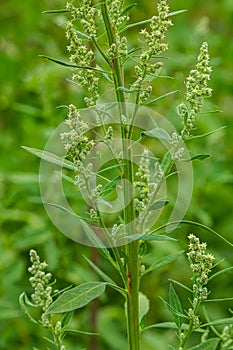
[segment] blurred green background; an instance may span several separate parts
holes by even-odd
[[[56,230],[47,217],[42,205],[39,192],[38,179],[39,160],[22,149],[21,145],[43,149],[50,134],[66,118],[66,111],[57,106],[73,103],[79,107],[83,106],[82,97],[83,93],[67,81],[72,73],[67,69],[43,60],[39,55],[44,54],[53,57],[67,59],[64,29],[66,18],[62,15],[42,14],[42,10],[64,8],[66,3],[60,0],[40,1],[25,0],[21,2],[14,0],[1,1],[0,41],[0,129],[1,133],[0,144],[0,278],[0,350],[23,349],[46,349],[47,343],[42,338],[47,333],[30,323],[21,312],[18,301],[19,294],[24,290],[30,293],[31,289],[28,280],[27,268],[29,264],[28,253],[30,248],[37,249],[62,287],[72,284],[77,284],[97,278],[84,261],[83,254],[98,261],[108,272],[109,266],[97,256],[94,250],[79,245],[71,241]],[[169,33],[170,47],[164,73],[174,77],[174,80],[158,80],[153,92],[157,96],[174,89],[184,90],[183,82],[189,70],[193,68],[201,42],[205,40],[209,43],[213,71],[211,85],[214,90],[211,100],[206,106],[206,110],[221,110],[221,113],[208,113],[200,115],[198,119],[198,127],[201,134],[223,126],[227,127],[205,139],[192,142],[191,146],[193,154],[204,153],[213,155],[203,162],[198,161],[194,163],[195,187],[190,208],[186,217],[210,226],[227,238],[232,241],[233,223],[233,121],[232,117],[233,103],[233,1],[229,0],[203,2],[202,0],[178,0],[170,2],[171,11],[186,8],[187,12],[173,18],[174,24]],[[151,309],[146,322],[153,323],[170,319],[158,296],[167,297],[168,278],[172,277],[182,282],[190,283],[190,276],[183,257],[168,267],[150,274],[142,282],[142,289],[151,301]],[[124,318],[123,303],[113,292],[109,292],[100,301],[98,316],[98,329],[103,336],[98,349],[126,349],[126,345],[122,320]],[[233,259],[232,248],[204,232],[193,227],[183,227],[177,235],[180,239],[177,245],[150,245],[150,255],[147,262],[152,262],[157,258],[185,247],[185,235],[192,230],[203,240],[208,241],[208,246],[218,259],[225,258],[218,268],[231,266]],[[174,340],[174,333],[155,330],[145,333],[143,340],[143,350],[158,349],[167,349],[168,339]],[[180,125],[174,110],[182,99],[182,92],[163,101],[155,107],[159,112],[169,118],[175,125]],[[217,284],[212,284],[212,297],[233,297],[232,272],[220,277]],[[156,9],[156,1],[138,1],[138,7],[132,11],[132,20],[149,18]],[[91,330],[90,315],[93,311],[91,306],[78,312],[73,322],[74,328]],[[67,343],[69,349],[81,349],[85,347],[91,350],[97,350],[96,341],[93,346],[86,336],[71,337]],[[233,308],[232,303],[222,304],[214,307],[210,313],[212,318],[229,317],[228,308]],[[130,36],[134,42],[138,33],[130,31]],[[113,296],[116,303],[111,303]]]

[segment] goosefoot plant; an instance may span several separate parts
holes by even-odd
[[[61,231],[77,242],[95,247],[99,252],[117,271],[121,279],[121,285],[87,258],[89,264],[104,282],[88,282],[62,292],[52,291],[50,274],[44,272],[45,267],[34,250],[30,252],[32,266],[29,270],[32,274],[30,281],[34,291],[30,300],[24,292],[20,298],[21,305],[30,319],[49,329],[53,337],[50,341],[56,349],[67,349],[63,343],[73,311],[84,306],[104,292],[107,285],[124,296],[127,330],[128,350],[141,350],[141,333],[151,328],[166,327],[176,329],[178,340],[173,349],[188,349],[188,341],[193,332],[204,334],[199,344],[189,349],[215,350],[218,345],[225,349],[224,344],[232,344],[231,329],[232,319],[201,323],[199,314],[200,304],[205,302],[209,293],[206,286],[213,266],[213,255],[206,253],[206,244],[200,242],[194,234],[189,234],[189,250],[187,254],[193,276],[193,287],[189,288],[176,281],[170,286],[169,301],[162,301],[173,314],[174,322],[147,326],[142,321],[149,310],[149,300],[140,291],[140,279],[158,266],[163,266],[175,260],[181,253],[170,255],[148,267],[143,262],[148,241],[174,241],[168,234],[182,223],[196,225],[220,237],[218,233],[203,225],[185,220],[173,211],[165,224],[158,225],[160,212],[169,202],[164,189],[165,181],[172,176],[182,173],[182,168],[188,166],[188,186],[192,187],[191,163],[193,159],[205,159],[205,155],[190,156],[184,143],[196,137],[191,134],[196,127],[196,118],[202,107],[205,99],[211,96],[212,90],[208,85],[211,72],[207,42],[202,43],[195,68],[191,70],[185,82],[186,90],[183,101],[177,106],[177,112],[182,124],[179,132],[159,115],[146,107],[178,91],[169,92],[162,96],[153,97],[153,82],[160,78],[168,45],[166,41],[166,33],[172,25],[172,18],[183,11],[170,12],[167,0],[157,0],[157,12],[152,18],[139,22],[130,22],[129,13],[137,4],[126,6],[122,0],[83,1],[68,2],[64,10],[46,11],[53,13],[66,13],[69,17],[66,26],[67,47],[70,57],[70,64],[44,55],[49,60],[73,70],[72,82],[88,93],[84,98],[87,108],[83,110],[72,104],[67,106],[68,116],[59,135],[64,151],[62,155],[51,153],[49,149],[42,151],[25,147],[29,151],[40,157],[48,167],[48,162],[68,170],[60,176],[70,182],[69,172],[75,172],[74,184],[77,190],[77,197],[85,199],[86,205],[76,216],[63,202],[56,202],[52,194],[59,192],[59,186],[48,192],[42,184],[42,198],[52,221],[60,228],[59,218],[66,223]],[[175,290],[174,283],[191,292],[190,307],[186,312]],[[28,306],[33,306],[41,309],[41,318],[38,322],[28,313]],[[139,28],[139,44],[131,43],[126,33]],[[165,154],[155,151],[158,140],[168,149]],[[226,325],[222,335],[215,329],[215,325]],[[52,315],[64,313],[63,318],[55,322]],[[217,337],[208,339],[208,328],[213,330]],[[189,203],[188,195],[181,198]],[[180,208],[183,216],[186,208]],[[147,143],[152,143],[152,151]]]

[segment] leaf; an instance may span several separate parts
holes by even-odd
[[[120,238],[123,239],[128,239],[134,241],[138,240],[147,241],[177,241],[177,240],[168,236],[163,235],[151,234],[134,234],[132,235],[127,236]]]
[[[155,201],[150,207],[150,210],[157,210],[167,205],[168,203],[169,205],[169,200],[159,200]]]
[[[103,248],[103,245],[101,241],[96,234],[91,228],[84,220],[80,220],[81,225],[85,232],[88,238],[93,245],[98,248],[100,252],[106,259],[111,260],[111,258],[109,252],[106,248]]]
[[[53,14],[56,13],[54,14],[61,13],[66,13],[70,11],[66,9],[61,9],[59,10],[48,10],[42,11],[42,14]]]
[[[164,156],[162,161],[161,163],[161,167],[163,170],[165,176],[169,173],[172,167],[174,162],[170,152],[169,150]]]
[[[217,272],[211,276],[210,276],[208,280],[210,281],[210,280],[214,279],[214,278],[219,276],[220,275],[233,269],[233,266],[229,266],[231,267],[225,268]]]
[[[178,92],[179,92],[179,90],[176,90],[169,92],[154,99],[147,102],[146,105],[153,104],[159,101],[160,100],[172,95]]]
[[[150,308],[149,301],[149,299],[144,294],[140,292],[139,295],[139,322],[141,322],[142,318],[147,314]]]
[[[104,186],[101,191],[100,194],[101,197],[105,196],[114,190],[120,182],[121,180],[121,176],[118,176],[116,177]]]
[[[223,302],[232,301],[233,299],[233,297],[229,297],[227,298],[223,298],[209,299],[205,300],[205,303],[212,302]]]
[[[101,295],[105,291],[106,283],[100,282],[87,282],[71,289],[65,292],[52,303],[47,310],[46,313],[49,314],[61,313],[75,310],[82,307],[86,305],[94,299]]]
[[[202,161],[205,160],[205,159],[210,157],[212,155],[206,154],[199,154],[201,155],[197,155],[190,158],[191,162],[192,161],[197,159]]]
[[[113,280],[107,275],[97,266],[90,260],[84,255],[85,260],[88,262],[88,263],[95,271],[104,281],[114,285],[116,284],[114,280]]]
[[[174,309],[182,314],[183,312],[182,304],[181,303],[180,299],[173,286],[170,283],[169,292],[169,303]],[[181,330],[182,322],[182,318],[174,313],[173,314],[174,322],[175,322],[179,330],[180,328]]]
[[[147,269],[145,270],[144,274],[149,272],[155,269],[160,268],[174,261],[184,253],[184,251],[181,251],[177,253],[173,253],[162,258],[157,261],[153,264]]]
[[[80,66],[73,64],[72,64],[56,59],[43,55],[39,55],[39,57],[41,57],[53,62],[57,64],[62,66],[74,68],[85,69],[100,72],[98,73],[112,74],[111,72],[104,71],[94,67],[90,66]]]
[[[173,279],[170,279],[168,280],[179,286],[182,288],[186,289],[187,290],[192,293],[193,291],[189,288],[183,284]]]
[[[188,317],[186,315],[179,311],[175,309],[174,308],[173,306],[166,301],[161,297],[160,298],[165,306],[173,315],[174,317],[174,315],[179,316],[179,317],[188,319]]]
[[[71,329],[65,329],[65,332],[68,333],[75,334],[80,335],[78,334],[89,335],[87,336],[92,335],[99,335],[99,333],[95,333],[86,331],[83,331]]]
[[[170,141],[171,139],[170,135],[165,130],[161,128],[155,128],[148,131],[145,131],[141,132],[141,136],[147,136],[153,138],[155,138],[161,140],[166,140]]]
[[[147,24],[151,22],[151,19],[146,20],[140,21],[138,22],[132,23],[128,25],[119,31],[119,33],[121,33],[131,28],[134,28],[136,26]]]
[[[159,231],[164,228],[175,224],[186,224],[193,225],[199,227],[200,227],[205,230],[211,233],[215,236],[219,238],[232,247],[233,247],[233,243],[229,241],[218,233],[212,229],[205,225],[200,223],[188,220],[179,220],[181,221],[176,221],[170,222],[159,227],[152,231],[155,232]]]
[[[75,30],[75,33],[79,36],[85,39],[90,39],[90,38],[87,34],[77,30]]]
[[[28,147],[24,146],[21,146],[23,149],[46,161],[50,163],[52,163],[68,169],[76,171],[77,169],[75,165],[71,162],[64,159],[64,157],[61,157],[49,152],[42,150]]]
[[[233,325],[233,317],[231,318],[226,318],[213,321],[211,321],[202,325],[201,326],[201,327],[212,326],[227,325]]]
[[[181,10],[179,10],[171,12],[166,16],[169,17],[170,17],[183,13],[188,11],[185,9]]]
[[[200,344],[189,349],[190,350],[214,350],[216,349],[219,342],[219,339],[217,338],[214,338],[210,339]]]
[[[123,16],[128,12],[134,7],[137,6],[137,3],[133,3],[131,4],[127,7],[121,12],[120,16]]]
[[[63,316],[61,322],[61,328],[63,328],[68,325],[72,318],[74,313],[72,312],[74,311],[69,311],[71,312],[66,312]]]
[[[228,126],[223,126],[207,133],[202,134],[198,135],[193,135],[195,136],[191,135],[187,140],[187,141],[191,141],[191,140],[200,138],[208,136],[214,134],[216,132],[226,128]]]
[[[29,300],[25,292],[23,292],[19,297],[19,301],[21,308],[24,313],[33,323],[38,324],[39,324],[30,314],[27,309],[26,304],[30,305],[29,304],[28,302]],[[32,306],[36,306],[34,305],[30,303]]]
[[[144,331],[148,330],[152,328],[165,328],[178,329],[176,324],[173,322],[160,322],[162,323],[153,324],[146,327],[141,330]],[[187,330],[189,329],[189,325],[187,324],[182,324],[181,330]],[[194,332],[204,333],[205,331],[199,328],[197,329],[195,329]]]

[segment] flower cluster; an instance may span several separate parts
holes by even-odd
[[[130,18],[129,17],[128,15],[121,15],[123,8],[122,9],[123,1],[121,0],[107,0],[108,12],[112,25],[117,29]]]
[[[136,199],[135,197],[135,207],[136,211],[141,212],[146,208],[148,202],[149,184],[149,179],[150,175],[149,166],[150,164],[148,156],[148,152],[149,151],[145,150],[143,155],[140,160],[138,170],[135,175],[135,176],[140,180],[135,182],[135,187],[138,194]]]
[[[204,103],[204,99],[211,96],[212,92],[212,89],[208,87],[208,83],[212,69],[209,65],[209,61],[208,44],[204,41],[200,49],[200,53],[197,60],[196,69],[191,70],[189,75],[186,80],[186,94],[185,98],[188,103],[188,107],[185,103],[181,103],[178,107],[178,112],[182,119],[183,119],[184,127],[182,131],[182,136],[186,137],[190,135],[190,131],[194,128],[196,114],[199,112]]]
[[[70,59],[77,67],[72,77],[72,80],[82,87],[86,87],[91,97],[85,97],[85,101],[88,106],[94,105],[99,96],[99,79],[93,69],[93,63],[95,58],[94,53],[88,46],[84,44],[82,39],[78,37],[77,32],[74,27],[73,21],[68,21],[66,28],[66,36],[69,43],[67,49],[70,54]],[[75,10],[72,6],[73,10],[70,12],[76,17]],[[84,19],[80,20],[84,22]],[[87,32],[89,33],[87,28]]]
[[[41,323],[43,327],[48,328],[54,335],[55,344],[58,345],[60,350],[66,350],[66,346],[61,344],[61,338],[63,333],[62,330],[62,325],[61,321],[57,321],[55,326],[52,321],[52,317],[50,314],[46,314],[47,309],[51,305],[53,301],[52,296],[52,288],[50,284],[50,281],[52,277],[52,273],[46,273],[45,270],[47,266],[48,266],[46,262],[41,262],[39,256],[35,250],[31,249],[30,252],[30,260],[32,263],[31,267],[28,268],[28,271],[33,275],[29,279],[31,284],[34,289],[34,292],[31,297],[34,302],[36,306],[42,309],[41,319]]]
[[[63,143],[68,156],[70,156],[75,165],[79,168],[81,165],[81,163],[91,151],[94,145],[94,141],[89,139],[85,134],[88,129],[88,125],[80,118],[80,113],[75,106],[71,104],[69,108],[68,118],[66,119],[65,123],[69,128],[70,130],[61,134],[60,136]]]
[[[143,29],[140,33],[143,37],[148,47],[147,50],[143,51],[140,56],[140,61],[139,65],[135,66],[136,80],[132,85],[132,88],[139,91],[139,99],[138,103],[141,104],[145,103],[148,99],[152,91],[152,87],[149,85],[147,88],[143,89],[143,83],[145,78],[147,74],[154,75],[158,75],[160,71],[163,64],[162,62],[151,62],[151,59],[155,56],[157,56],[165,52],[168,48],[168,44],[165,43],[166,33],[168,29],[172,24],[171,20],[168,17],[169,11],[169,7],[166,0],[159,0],[157,7],[158,15],[152,17],[150,25],[151,30],[149,31]]]
[[[84,30],[87,35],[91,36],[96,36],[96,32],[95,17],[97,12],[96,8],[92,6],[92,1],[90,0],[83,0],[82,2],[82,6],[76,8],[72,3],[68,2],[66,6],[66,8],[70,13],[74,21],[75,20],[79,18]]]
[[[213,266],[214,256],[211,254],[206,252],[207,244],[205,243],[200,243],[200,240],[193,234],[188,235],[189,243],[189,250],[187,254],[192,272],[193,272],[193,293],[192,310],[191,307],[188,311],[188,314],[193,321],[194,327],[198,327],[199,322],[198,317],[196,313],[198,306],[201,302],[207,299],[208,294],[208,290],[206,286],[208,282],[209,275],[211,271]]]
[[[37,307],[42,308],[43,312],[41,318],[42,325],[45,327],[50,327],[50,316],[45,314],[46,311],[53,300],[51,295],[52,291],[52,287],[49,284],[52,276],[51,273],[45,273],[44,271],[47,266],[46,262],[40,262],[40,258],[35,250],[30,250],[30,259],[33,265],[27,269],[32,275],[29,280],[31,284],[34,289],[34,293],[32,295],[32,299]]]
[[[157,5],[158,15],[152,17],[150,25],[151,29],[150,33],[145,29],[142,30],[141,33],[145,40],[149,48],[147,52],[151,55],[159,55],[166,51],[168,49],[168,45],[169,44],[165,43],[166,33],[168,29],[172,24],[171,20],[168,17],[169,12],[169,8],[168,4],[166,0],[160,0]]]

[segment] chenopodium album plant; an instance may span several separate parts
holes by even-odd
[[[120,285],[86,257],[88,262],[103,281],[89,282],[62,291],[52,290],[51,274],[45,272],[46,263],[42,263],[36,251],[31,249],[30,256],[32,264],[28,271],[32,274],[30,281],[34,291],[30,299],[24,292],[20,297],[22,308],[31,320],[47,328],[52,336],[48,339],[53,348],[65,350],[64,337],[71,331],[67,328],[73,311],[86,305],[105,291],[106,287],[112,288],[124,297],[128,346],[128,350],[140,350],[142,333],[153,328],[173,328],[177,335],[177,343],[170,345],[171,349],[233,349],[232,328],[233,318],[211,321],[205,312],[205,323],[199,306],[205,303],[209,295],[207,281],[220,273],[210,275],[214,266],[214,256],[206,251],[206,243],[201,243],[194,234],[190,234],[187,257],[193,275],[192,286],[186,286],[175,280],[171,281],[168,301],[163,300],[165,307],[171,311],[174,322],[146,325],[145,316],[149,310],[149,300],[140,291],[140,279],[158,266],[163,266],[175,260],[181,253],[168,255],[151,266],[145,266],[143,260],[146,253],[146,245],[154,242],[175,240],[169,234],[182,223],[196,225],[227,241],[217,233],[201,224],[183,220],[191,195],[192,180],[191,163],[193,159],[205,159],[205,155],[190,156],[184,144],[195,137],[192,133],[196,126],[196,118],[206,99],[211,96],[212,90],[208,85],[212,69],[209,64],[208,43],[202,42],[195,68],[191,70],[185,82],[186,89],[184,100],[176,108],[182,124],[179,132],[162,116],[145,106],[154,104],[178,91],[153,98],[153,80],[158,81],[164,64],[165,54],[168,49],[166,38],[167,30],[173,25],[172,18],[183,11],[170,12],[167,0],[157,0],[157,12],[152,18],[139,22],[130,22],[130,12],[137,5],[133,3],[126,7],[123,0],[82,1],[68,2],[64,10],[46,11],[52,13],[65,13],[69,18],[66,24],[67,49],[70,56],[70,64],[44,55],[49,60],[72,69],[72,82],[87,91],[84,98],[87,108],[81,109],[73,104],[67,105],[68,117],[59,132],[59,142],[63,145],[62,156],[47,148],[43,151],[25,147],[29,151],[40,157],[46,165],[40,169],[47,169],[49,162],[67,171],[59,174],[61,179],[70,181],[70,172],[74,173],[73,183],[77,191],[77,197],[85,202],[76,215],[64,199],[55,201],[60,188],[57,184],[50,191],[42,185],[42,198],[49,216],[61,231],[73,240],[96,248],[102,256],[115,268],[121,279]],[[167,222],[158,224],[161,211],[170,207],[165,184],[167,179],[174,176],[182,183],[175,206]],[[188,310],[185,308],[173,285],[190,293]],[[127,39],[127,33],[139,28],[138,45]],[[29,312],[29,306],[41,309],[41,319],[35,320]],[[197,345],[190,347],[189,341],[194,332],[198,336],[194,338]],[[188,171],[188,179],[180,176],[184,168]],[[224,325],[222,334],[215,326]],[[163,155],[159,142],[167,149]],[[42,182],[50,177],[44,175]],[[186,202],[184,209],[180,203]],[[48,180],[50,187],[55,185]],[[64,314],[59,320],[58,314]]]

